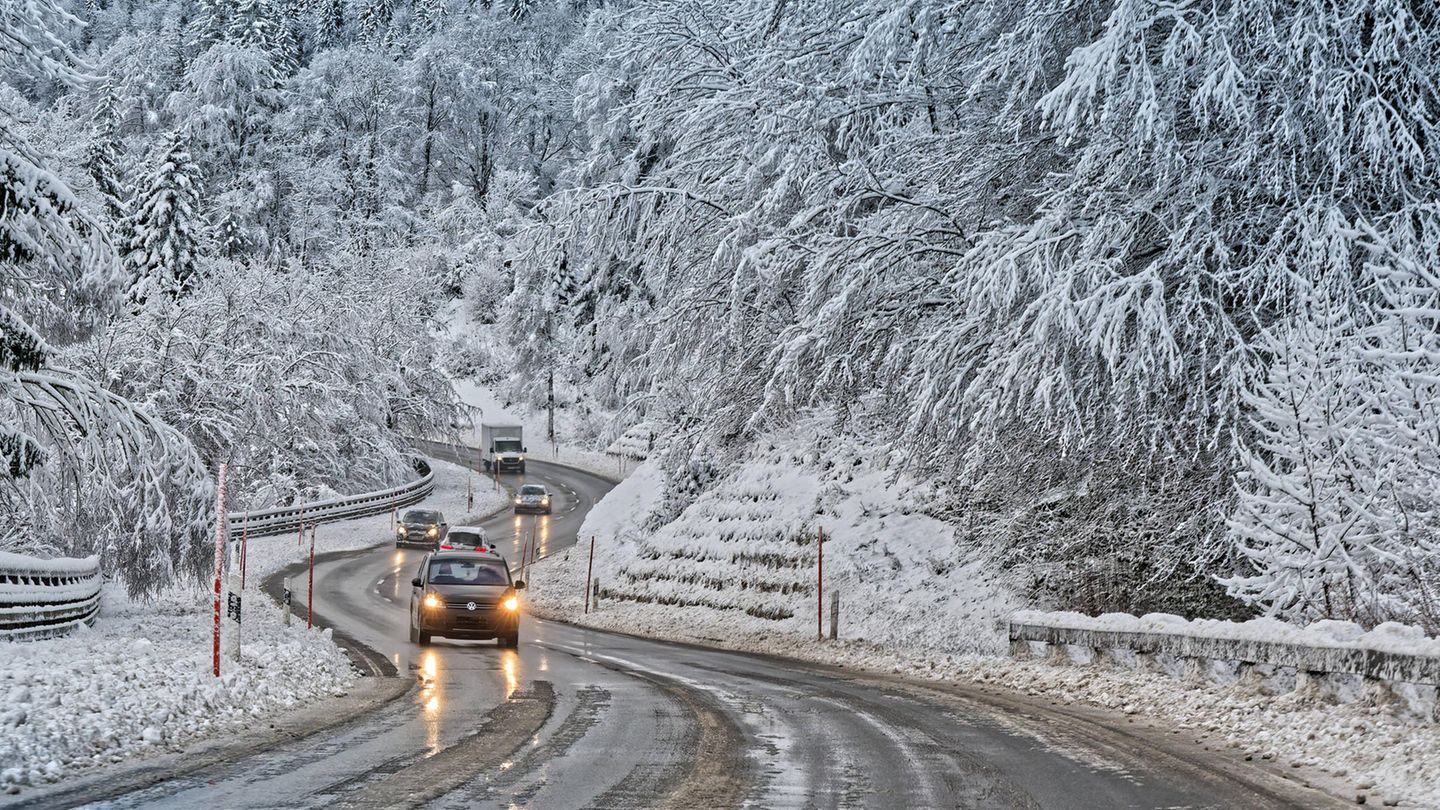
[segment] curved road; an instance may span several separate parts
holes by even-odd
[[[417,686],[402,698],[308,737],[96,804],[105,807],[162,807],[707,808],[1314,808],[1339,803],[1273,774],[1182,743],[1167,734],[1112,726],[1113,720],[999,692],[918,684],[778,659],[652,641],[525,618],[519,651],[499,650],[493,643],[438,640],[428,649],[407,642],[409,583],[423,552],[382,547],[337,557],[317,565],[317,612],[388,660]],[[602,478],[557,465],[532,462],[527,479],[547,483],[560,497],[551,518],[495,517],[484,524],[510,560],[517,560],[518,537],[534,530],[542,556],[573,544],[584,514],[611,485]],[[426,448],[449,461],[458,458],[443,445]]]

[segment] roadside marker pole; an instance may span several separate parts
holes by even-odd
[[[305,516],[303,510],[300,514],[299,528],[297,534],[297,547],[303,544],[305,523],[304,518]],[[392,530],[393,532],[393,525]]]
[[[225,494],[227,467],[226,463],[220,463],[217,476],[217,518],[214,565],[213,635],[213,675],[217,678],[220,674],[220,642],[221,612],[220,607],[222,563],[225,550],[224,546],[225,536]]]
[[[243,592],[245,585],[247,556],[248,550],[248,513],[245,521],[242,525],[242,533],[240,563],[241,589]]]
[[[823,549],[824,536],[823,529],[819,529],[817,537],[817,640],[823,641]]]
[[[831,598],[829,632],[829,637],[832,642],[838,640],[838,627],[839,615],[840,595],[838,591],[831,591]]]
[[[288,627],[291,623],[291,582],[289,577],[283,579],[283,624]]]
[[[311,526],[311,542],[309,552],[309,577],[307,601],[307,628],[313,627],[313,612],[314,556],[315,534],[315,527]]]
[[[591,579],[593,571],[593,562],[595,539],[593,533],[590,541],[589,560],[587,566],[587,576],[584,594],[584,598],[585,604],[583,613],[588,614],[590,607],[590,597]]]

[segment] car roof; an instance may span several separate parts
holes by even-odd
[[[452,536],[457,535],[472,534],[486,537],[487,533],[483,527],[467,525],[468,526],[453,526],[449,529]]]
[[[430,556],[431,561],[453,561],[457,560],[469,562],[480,561],[506,563],[504,557],[494,552],[478,552],[471,550],[455,550],[434,552]]]

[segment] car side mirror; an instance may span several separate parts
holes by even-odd
[[[514,589],[518,591],[526,589],[526,583],[522,580],[516,580],[513,584]]]
[[[522,447],[522,452],[524,453],[528,453],[528,447]]]
[[[413,577],[411,581],[412,587],[422,587],[422,582],[421,578],[417,576],[418,577]]]

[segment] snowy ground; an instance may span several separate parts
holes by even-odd
[[[309,554],[293,534],[249,539],[241,663],[224,660],[220,680],[211,675],[213,595],[199,588],[174,589],[147,603],[130,601],[121,587],[106,587],[99,622],[62,639],[0,643],[0,789],[14,793],[24,786],[52,782],[87,769],[159,751],[180,749],[203,738],[249,730],[261,718],[324,698],[345,694],[358,676],[327,631],[305,629],[303,621],[283,627],[278,608],[257,589],[266,575]],[[443,510],[453,525],[476,521],[509,504],[508,493],[477,485],[474,508],[465,511],[468,470],[432,459],[437,489],[422,506]],[[347,550],[389,541],[392,532],[388,514],[319,526],[315,551]]]
[[[867,455],[817,440],[815,436],[791,435],[757,448],[748,462],[727,474],[668,523],[653,517],[661,503],[662,479],[654,465],[644,464],[593,510],[581,533],[596,536],[595,576],[603,589],[598,612],[582,613],[587,553],[580,547],[542,562],[532,573],[531,609],[540,615],[608,629],[941,680],[999,684],[1054,700],[1103,706],[1192,736],[1203,744],[1243,749],[1248,755],[1322,772],[1375,804],[1440,808],[1440,729],[1426,717],[1434,691],[1391,704],[1343,682],[1318,694],[1248,690],[1219,674],[1214,682],[1197,682],[1166,674],[1008,659],[999,623],[1020,605],[943,521],[926,514],[932,495],[924,485],[896,478],[863,462]],[[825,587],[841,592],[840,642],[816,641],[814,532],[825,528]]]
[[[278,610],[267,600],[253,596],[247,599],[241,661],[224,660],[220,680],[212,677],[212,595],[197,589],[176,589],[146,604],[129,601],[121,588],[107,587],[98,624],[59,639],[0,643],[0,736],[0,788],[16,793],[22,786],[56,781],[70,774],[151,751],[179,748],[202,737],[245,730],[266,715],[328,696],[344,694],[358,675],[326,631],[281,626]]]

